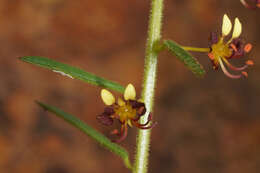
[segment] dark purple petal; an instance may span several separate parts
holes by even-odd
[[[232,49],[232,55],[229,57],[227,58],[239,58],[243,56],[244,56],[245,52],[244,49],[244,45],[243,41],[239,38],[236,38],[235,40],[234,38],[230,44],[230,49]]]
[[[103,113],[103,114],[97,116],[97,120],[104,125],[109,126],[113,124],[113,119],[109,116],[107,114]]]
[[[141,107],[137,110],[137,114],[140,116],[143,116],[146,112],[146,107],[144,106],[142,107]]]
[[[238,50],[239,49],[242,48],[244,44],[241,38],[235,38],[235,40],[234,38],[230,44],[234,44]]]
[[[106,107],[105,107],[103,115],[104,114],[105,114],[109,116],[115,113],[113,106],[108,106]]]
[[[129,102],[132,107],[132,108],[136,109],[137,108],[144,107],[145,106],[144,103],[136,101],[137,100],[129,100]]]
[[[135,100],[129,100],[129,102],[133,109],[136,109],[138,117],[139,116],[141,116],[145,114],[146,110],[145,104],[141,102],[139,102]],[[139,117],[138,118],[139,120]]]
[[[217,32],[211,32],[210,34],[209,41],[209,45],[210,43],[209,47],[213,46],[212,45],[217,43],[218,41],[218,36]]]
[[[240,51],[233,51],[232,56],[229,58],[239,58],[244,56],[245,52],[242,50],[238,50]]]

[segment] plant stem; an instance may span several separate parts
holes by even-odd
[[[200,52],[210,52],[210,48],[200,48],[194,47],[182,46],[183,49],[187,51],[191,51]]]
[[[154,95],[156,78],[157,64],[157,57],[158,53],[152,49],[156,42],[160,40],[161,36],[161,32],[163,4],[163,0],[151,0],[151,12],[149,20],[148,33],[148,37],[146,47],[145,65],[144,70],[143,88],[142,93],[142,99],[146,106],[147,111],[145,115],[141,117],[140,122],[144,123],[147,121],[149,113],[153,110]],[[133,173],[146,173],[147,171],[149,152],[151,129],[142,130],[139,128],[137,138],[137,145]]]

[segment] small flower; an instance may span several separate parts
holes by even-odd
[[[246,61],[245,65],[241,67],[236,67],[231,64],[228,60],[242,57],[245,53],[249,53],[252,48],[252,44],[248,43],[244,45],[242,41],[239,37],[242,31],[242,26],[238,18],[235,18],[235,22],[233,32],[231,38],[227,41],[225,41],[226,37],[230,34],[232,28],[232,24],[230,20],[226,14],[225,14],[223,18],[222,29],[222,35],[218,38],[217,34],[216,33],[212,33],[210,39],[210,51],[208,55],[212,63],[215,70],[217,70],[219,66],[220,66],[225,75],[231,78],[239,78],[243,76],[247,77],[248,76],[247,72],[243,71],[244,70],[249,66],[253,65],[254,64],[252,60],[250,60]],[[236,75],[228,72],[224,64],[224,63],[232,70],[237,71],[241,71],[241,74]]]
[[[104,111],[101,115],[97,116],[98,121],[103,124],[109,126],[113,124],[113,120],[116,119],[121,123],[121,128],[120,132],[116,129],[111,132],[111,134],[119,135],[119,139],[115,140],[116,141],[113,141],[118,143],[125,139],[127,135],[128,127],[129,126],[130,127],[135,126],[140,129],[149,129],[153,127],[157,124],[155,123],[151,124],[153,125],[147,126],[151,121],[152,120],[151,113],[150,113],[147,121],[145,124],[141,124],[138,122],[141,116],[143,116],[146,112],[146,108],[144,103],[138,100],[136,100],[136,92],[134,87],[132,84],[128,84],[124,92],[124,99],[118,98],[117,103],[112,93],[105,89],[101,89],[101,97],[103,101],[107,106]]]
[[[243,5],[247,8],[252,9],[260,8],[260,0],[240,0]]]

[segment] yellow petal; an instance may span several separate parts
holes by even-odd
[[[230,32],[232,28],[232,24],[230,20],[226,14],[223,16],[222,30],[222,34],[223,36],[227,36]]]
[[[125,104],[125,102],[120,98],[118,98],[118,105],[120,106],[124,106]]]
[[[115,103],[115,99],[112,93],[105,89],[102,89],[101,92],[101,97],[104,103],[109,106],[109,105],[113,105],[111,104]]]
[[[235,18],[234,30],[233,31],[232,38],[236,38],[239,37],[242,31],[242,25],[239,20],[238,18]]]
[[[133,126],[130,119],[129,121],[128,119],[127,123],[131,128]]]
[[[136,92],[134,86],[132,84],[128,84],[124,92],[124,99],[127,100],[132,99],[130,100],[135,100],[136,94]]]
[[[143,103],[144,103],[143,99],[141,98],[140,98],[136,101]]]

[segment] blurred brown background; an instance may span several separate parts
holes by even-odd
[[[101,89],[19,61],[17,57],[29,55],[44,56],[82,68],[88,71],[123,84],[133,83],[140,93],[142,80],[144,52],[149,9],[149,0],[135,0],[128,1],[112,0],[101,0],[97,1],[83,0],[72,1],[66,0],[0,0],[0,166],[0,173],[80,173],[129,172],[123,165],[120,159],[102,148],[89,138],[54,115],[45,112],[35,104],[33,100],[40,100],[58,107],[77,116],[93,127],[107,135],[111,129],[100,125],[96,120],[96,116],[103,111],[104,106],[99,95]],[[252,52],[247,56],[255,60],[255,66],[249,70],[249,79],[233,80],[228,78],[220,71],[214,72],[206,55],[194,53],[208,72],[204,79],[198,79],[179,62],[167,53],[160,54],[159,61],[155,108],[154,115],[158,125],[153,130],[149,173],[190,173],[256,173],[260,172],[260,120],[259,97],[260,71],[258,58],[260,58],[260,22],[259,17],[260,9],[253,11],[244,8],[238,0],[165,0],[163,38],[173,39],[181,44],[207,47],[209,31],[220,31],[223,13],[227,13],[233,20],[238,15],[243,25],[243,37],[254,45]],[[136,129],[133,128],[122,145],[130,151],[132,159],[134,154]],[[242,65],[244,59],[234,62]]]

